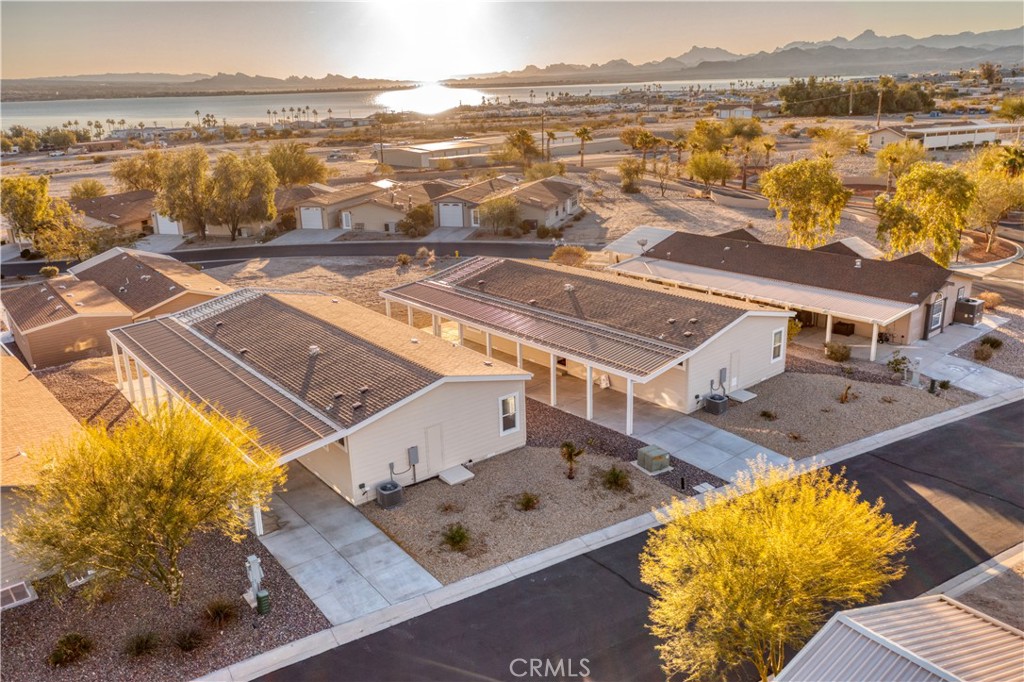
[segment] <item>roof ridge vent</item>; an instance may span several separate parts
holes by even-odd
[[[333,399],[337,400],[341,399],[344,395],[345,394],[341,391],[336,391],[333,395]]]
[[[249,352],[249,350],[247,347],[243,347],[238,349],[238,354],[243,355]]]
[[[567,292],[571,292],[575,291],[575,287],[572,283],[566,282],[563,286],[564,290]]]
[[[49,295],[46,300],[49,301],[54,299],[56,297],[53,295]]]
[[[353,403],[351,407],[352,407],[353,411],[357,410],[363,407],[363,404],[360,402],[356,402],[354,403]]]
[[[314,357],[320,354],[321,350],[319,346],[315,344],[311,344],[308,349],[309,355],[310,357]]]
[[[695,317],[693,317],[688,320],[689,324],[697,324],[699,320]]]
[[[675,318],[668,318],[667,323],[670,324],[675,324],[676,320]]]
[[[688,330],[683,332],[683,336],[686,337],[691,337],[693,334],[693,332]]]
[[[370,389],[369,385],[364,385],[359,388],[359,393],[363,394],[367,393]]]

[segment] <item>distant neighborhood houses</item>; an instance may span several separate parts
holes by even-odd
[[[713,112],[715,117],[719,119],[750,119],[755,117],[762,118],[770,118],[779,115],[779,108],[777,107],[756,103],[721,103],[714,106]]]
[[[1019,123],[997,123],[981,120],[964,120],[954,121],[932,121],[913,124],[887,126],[876,129],[868,133],[868,141],[871,148],[878,149],[888,144],[910,140],[917,142],[927,149],[947,149],[960,146],[974,147],[1014,139],[1023,126]]]
[[[537,225],[556,227],[565,223],[580,211],[581,187],[571,180],[559,177],[550,177],[530,182],[519,183],[507,175],[468,185],[439,196],[432,200],[435,208],[435,224],[439,227],[481,227],[480,206],[490,200],[509,196],[515,200],[521,220],[536,221]]]
[[[444,180],[429,181],[416,183],[401,183],[386,179],[368,183],[359,183],[333,189],[295,203],[296,226],[301,229],[336,229],[373,232],[396,233],[398,223],[415,206],[431,203],[433,199],[457,188],[457,184]]]

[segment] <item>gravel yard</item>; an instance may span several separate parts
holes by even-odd
[[[199,536],[183,556],[182,567],[186,574],[185,590],[179,607],[170,608],[164,595],[139,583],[127,581],[91,606],[73,591],[56,601],[46,597],[4,612],[0,642],[4,682],[76,682],[80,680],[170,682],[192,679],[329,627],[330,623],[258,541],[249,536],[239,545],[215,534]],[[244,559],[253,553],[260,557],[265,574],[264,584],[271,594],[272,610],[267,616],[257,616],[239,596],[248,588]],[[79,663],[53,669],[45,662],[58,638],[72,631],[93,639],[93,651]],[[202,613],[209,601],[218,598],[228,599],[238,607],[238,618],[220,631],[204,623]],[[161,640],[155,652],[132,659],[122,652],[128,638],[147,631],[155,631]],[[181,652],[172,641],[176,633],[189,627],[200,627],[206,636],[206,642],[192,652]]]
[[[992,358],[986,361],[975,360],[974,352],[981,345],[979,339],[958,348],[952,355],[976,361],[985,366],[1024,379],[1024,309],[1004,304],[992,312],[997,315],[1008,318],[1007,322],[988,335],[1001,340],[1003,344],[999,349],[994,351]]]
[[[68,411],[78,420],[91,424],[106,423],[109,429],[118,426],[134,416],[134,410],[115,385],[116,377],[112,357],[106,357],[81,360],[38,371],[36,376]]]
[[[959,596],[957,600],[963,603],[1018,629],[1024,629],[1024,578],[1024,563],[1020,563],[1000,575]]]
[[[613,465],[623,466],[620,459],[588,450],[577,462],[575,479],[569,480],[557,448],[527,446],[471,465],[475,478],[464,484],[452,487],[435,478],[406,489],[404,505],[387,511],[369,503],[359,509],[444,585],[644,513],[668,503],[674,492],[628,465],[632,491],[614,491],[603,488],[601,474]],[[442,532],[453,523],[462,523],[471,535],[465,552],[454,551],[442,546]],[[522,492],[531,492],[540,499],[536,510],[519,511],[515,502]]]
[[[902,386],[858,381],[839,376],[790,372],[766,380],[752,389],[758,397],[744,404],[732,403],[726,415],[711,415],[702,411],[695,412],[692,416],[795,459],[807,458],[841,445],[968,403],[976,399],[975,395],[953,388],[933,395],[924,390]],[[857,397],[844,404],[839,402],[839,397],[848,386]],[[769,411],[774,417],[761,415]]]
[[[808,374],[820,374],[844,377],[856,381],[889,385],[899,385],[899,380],[893,379],[893,375],[886,366],[865,360],[852,358],[846,362],[840,363],[827,359],[822,350],[792,343],[787,346],[786,359],[786,371]]]

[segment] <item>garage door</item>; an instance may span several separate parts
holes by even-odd
[[[463,209],[462,204],[457,204],[441,203],[439,207],[440,221],[440,227],[463,227]]]
[[[320,208],[309,208],[303,207],[300,212],[301,220],[300,229],[323,229],[323,225]]]

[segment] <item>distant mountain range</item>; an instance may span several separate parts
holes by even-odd
[[[833,75],[844,76],[947,71],[974,67],[985,60],[1008,67],[1024,63],[1024,26],[1012,29],[914,38],[906,35],[880,36],[870,29],[853,38],[838,37],[822,42],[795,41],[770,52],[742,55],[720,48],[695,46],[676,57],[635,65],[623,58],[590,65],[559,63],[541,67],[532,64],[520,70],[470,75],[445,81],[454,86],[483,86],[544,85],[683,80],[779,78]],[[110,73],[103,74],[4,80],[0,83],[0,100],[4,101],[287,92],[388,89],[414,85],[409,81],[361,78],[330,74],[322,78],[292,76],[284,79],[243,73],[227,74]]]

